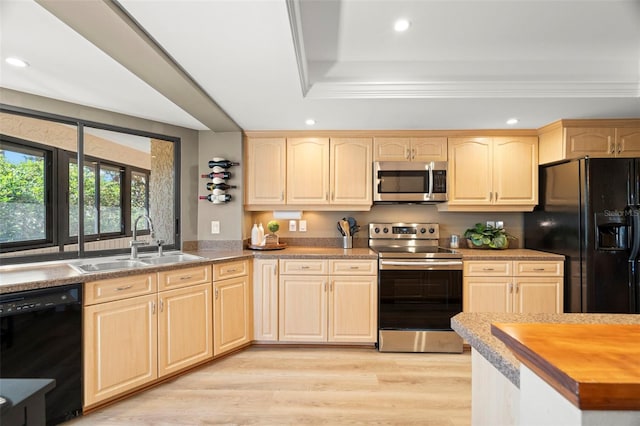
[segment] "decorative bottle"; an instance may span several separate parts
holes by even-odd
[[[259,245],[261,241],[261,239],[259,237],[259,230],[256,223],[254,223],[254,224],[251,231],[251,244],[254,245]]]

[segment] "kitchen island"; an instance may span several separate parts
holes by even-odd
[[[583,425],[610,424],[640,425],[640,404],[629,399],[627,391],[633,392],[640,384],[640,370],[636,359],[627,357],[639,351],[638,340],[625,339],[623,350],[601,352],[606,339],[629,331],[629,326],[637,330],[640,325],[640,315],[604,314],[524,314],[462,313],[452,318],[452,327],[472,346],[472,425],[570,424]],[[587,387],[577,386],[577,397],[570,400],[545,380],[549,379],[538,367],[545,362],[550,365],[562,365],[562,356],[571,356],[573,351],[558,352],[555,359],[543,350],[554,342],[561,342],[565,345],[580,334],[582,355],[571,360],[574,366],[581,363],[595,365],[595,370],[586,376],[572,377],[576,373],[567,367],[561,367],[557,376],[560,387],[570,387],[570,382],[589,382]],[[604,389],[606,397],[598,408],[574,405],[582,390],[584,396],[592,395]],[[618,386],[607,382],[606,377],[613,378],[610,367],[626,373],[624,377],[614,376],[624,385]],[[591,327],[610,326],[606,333],[594,333]],[[492,332],[492,324],[500,324],[493,329],[501,327],[497,337]],[[611,389],[625,390],[621,394]],[[531,349],[527,357],[525,348]]]

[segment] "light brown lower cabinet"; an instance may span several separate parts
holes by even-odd
[[[85,293],[96,295],[84,301],[84,408],[93,406],[151,383],[156,380],[212,358],[213,354],[212,333],[213,316],[212,301],[211,267],[207,265],[178,270],[89,282],[85,284]],[[166,288],[167,276],[181,283],[170,290],[157,292],[158,288]]]
[[[282,259],[280,263],[279,291],[278,298],[278,341],[318,343],[323,342],[346,343],[374,343],[377,339],[377,277],[376,262],[369,260],[326,260],[304,259]]]
[[[463,312],[502,312],[525,313],[563,313],[563,261],[464,261],[463,293]]]
[[[214,296],[214,328],[213,332],[214,340],[214,356],[218,356],[247,344],[252,341],[252,304],[250,278],[250,264],[248,260],[219,263],[213,265],[213,272],[214,282],[213,286]]]

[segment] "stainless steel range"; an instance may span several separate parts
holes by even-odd
[[[451,329],[450,322],[451,317],[462,311],[462,254],[448,248],[439,247],[439,225],[432,223],[370,223],[369,228],[369,247],[378,253],[379,261],[379,350],[390,352],[462,352],[463,348],[462,339]]]

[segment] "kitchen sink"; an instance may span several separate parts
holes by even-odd
[[[164,265],[175,264],[187,261],[204,259],[202,257],[180,252],[169,252],[162,256],[154,255],[142,255],[136,259],[117,257],[87,259],[70,263],[69,266],[81,273],[90,273],[108,271],[124,270],[136,268],[145,267],[156,265]]]
[[[69,264],[71,267],[83,273],[99,272],[106,271],[120,270],[125,269],[148,266],[149,265],[140,261],[132,260],[115,260],[113,261],[98,262],[78,264],[80,265]]]

